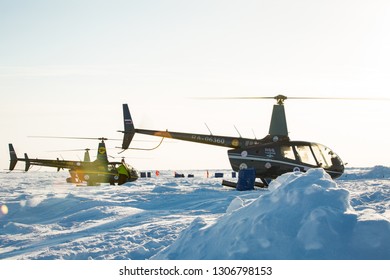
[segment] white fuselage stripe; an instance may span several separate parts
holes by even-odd
[[[270,158],[256,157],[251,156],[243,157],[238,154],[232,154],[228,157],[232,159],[243,160],[249,160],[265,162],[278,163],[288,165],[295,167],[300,167],[305,169],[303,170],[306,170],[310,168],[315,168],[319,166],[314,166],[314,167],[297,164],[284,161],[269,159]],[[327,172],[341,174],[340,172],[327,170]]]

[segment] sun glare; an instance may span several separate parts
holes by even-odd
[[[8,207],[4,204],[5,205],[1,205],[0,210],[0,214],[5,215],[9,214],[8,213]]]

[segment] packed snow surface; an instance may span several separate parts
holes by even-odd
[[[305,173],[287,173],[273,181],[268,190],[263,189],[241,192],[221,186],[221,178],[205,178],[205,171],[182,171],[193,174],[195,178],[173,178],[173,171],[161,171],[159,177],[145,178],[120,186],[105,185],[96,187],[77,186],[65,183],[66,173],[37,172],[23,173],[0,173],[0,259],[212,259],[390,259],[390,168],[378,166],[373,168],[349,168],[343,177],[334,181],[321,169],[313,169]],[[225,179],[230,179],[230,171],[224,170]]]

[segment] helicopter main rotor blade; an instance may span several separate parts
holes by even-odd
[[[255,97],[257,96],[250,97],[246,96],[242,97],[212,97],[198,98],[196,99],[219,100],[248,100],[269,99],[275,99],[278,105],[283,105],[285,100],[289,99],[300,100],[343,100],[350,101],[355,100],[376,101],[380,100],[385,101],[389,101],[390,99],[389,98],[375,97],[367,97],[369,98],[361,97],[289,97],[282,95],[276,95],[278,96],[271,97],[267,96],[263,97]]]
[[[103,137],[99,138],[95,138],[91,137],[92,138],[86,137],[66,137],[48,136],[27,136],[30,138],[46,138],[63,139],[67,139],[86,140],[105,140],[122,141],[122,139],[105,138]],[[139,139],[141,140],[132,140],[135,142],[150,142],[155,143],[160,141],[150,140],[145,140]],[[78,149],[81,150],[86,150],[84,149]],[[73,150],[71,151],[75,151],[77,150]]]
[[[194,99],[212,100],[228,100],[247,99],[275,99],[275,97],[257,97],[253,96],[251,97],[195,97]]]
[[[389,98],[381,97],[288,97],[285,99],[289,99],[312,100],[368,100],[390,100]]]
[[[280,99],[287,100],[285,99],[307,100],[390,100],[390,98],[382,97],[311,97],[307,96],[307,97],[303,96],[297,97],[289,97],[281,95],[280,95],[272,97],[268,96],[244,96],[238,97],[240,96],[232,97],[199,97],[194,99],[213,100],[246,100],[267,99],[274,99],[278,100]]]
[[[86,148],[84,149],[76,149],[60,150],[55,150],[45,151],[48,152],[52,153],[55,152],[70,152],[85,151],[94,151],[98,149],[92,149]]]
[[[94,137],[67,137],[49,136],[27,136],[30,138],[46,138],[63,139],[69,139],[86,140],[101,140],[103,141],[107,140],[122,141],[122,139],[116,139],[101,137],[100,138]]]

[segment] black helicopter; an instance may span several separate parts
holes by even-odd
[[[124,130],[119,132],[124,133],[122,148],[127,150],[135,133],[143,134],[194,142],[231,148],[228,152],[229,160],[234,171],[239,171],[243,169],[252,168],[255,170],[255,176],[261,180],[263,188],[268,186],[268,179],[273,179],[285,173],[293,171],[300,171],[304,172],[311,168],[322,168],[333,178],[338,178],[344,173],[344,164],[338,155],[329,148],[321,144],[304,141],[291,141],[288,135],[287,125],[284,107],[284,102],[288,97],[279,95],[274,97],[262,97],[266,99],[275,99],[276,103],[273,108],[269,131],[268,135],[261,139],[253,139],[238,137],[221,136],[176,132],[141,129],[135,129],[127,103],[123,104]],[[250,99],[249,98],[227,98],[230,99]]]
[[[96,161],[90,161],[89,149],[86,149],[83,161],[64,160],[56,159],[30,159],[27,155],[27,153],[24,154],[24,158],[18,158],[12,144],[9,144],[10,162],[9,170],[13,171],[18,161],[25,161],[25,171],[27,172],[32,165],[38,166],[55,167],[58,171],[61,169],[68,169],[71,177],[67,178],[67,183],[73,183],[78,184],[85,183],[89,186],[95,186],[101,183],[108,183],[112,185],[118,184],[119,185],[137,180],[138,174],[136,170],[131,166],[125,163],[124,159],[120,162],[112,162],[108,161],[107,153],[105,143],[106,138],[102,137],[103,138],[86,138],[89,139],[96,139],[101,141],[98,146]],[[49,137],[52,138],[62,138],[81,139],[76,137]]]

